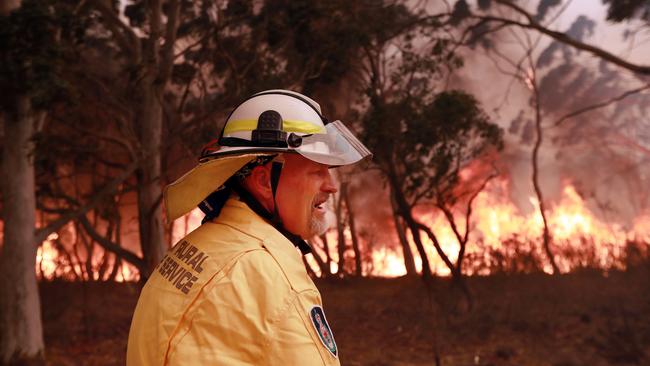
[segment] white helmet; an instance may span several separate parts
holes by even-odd
[[[201,161],[228,154],[256,151],[273,152],[297,152],[309,159],[323,164],[337,166],[355,163],[372,154],[340,121],[330,122],[323,116],[319,105],[313,100],[301,94],[285,90],[270,90],[255,94],[235,108],[227,119],[216,149],[208,147],[202,154]]]
[[[218,143],[207,146],[201,153],[200,164],[175,182],[166,187],[164,195],[168,218],[173,220],[188,212],[219,187],[242,167],[259,156],[290,152],[298,153],[309,159],[326,165],[337,166],[353,164],[372,154],[340,121],[330,122],[323,116],[319,105],[313,100],[299,93],[280,89],[265,91],[255,94],[236,107],[228,117]]]

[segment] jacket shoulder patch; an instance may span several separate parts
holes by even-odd
[[[333,334],[329,325],[327,321],[323,310],[321,306],[315,305],[310,309],[310,318],[313,326],[321,341],[325,347],[334,357],[338,357],[338,351],[337,346],[335,342]]]

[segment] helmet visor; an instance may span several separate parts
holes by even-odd
[[[289,143],[289,148],[297,152],[310,160],[323,164],[333,166],[339,166],[352,164],[372,155],[370,151],[362,144],[342,122],[337,120],[326,125],[325,127],[326,133],[301,136],[302,141],[299,146],[293,147],[290,145],[297,145]]]

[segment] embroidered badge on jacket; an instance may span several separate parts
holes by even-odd
[[[327,350],[335,357],[337,357],[338,353],[337,347],[330,327],[325,317],[323,310],[321,306],[316,305],[312,307],[310,313],[310,317],[313,325],[321,341]]]

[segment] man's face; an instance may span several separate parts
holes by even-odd
[[[314,162],[298,154],[284,154],[285,160],[276,195],[276,201],[283,224],[288,231],[305,239],[324,233],[328,228],[325,205],[329,195],[338,191],[333,183],[328,166]]]

